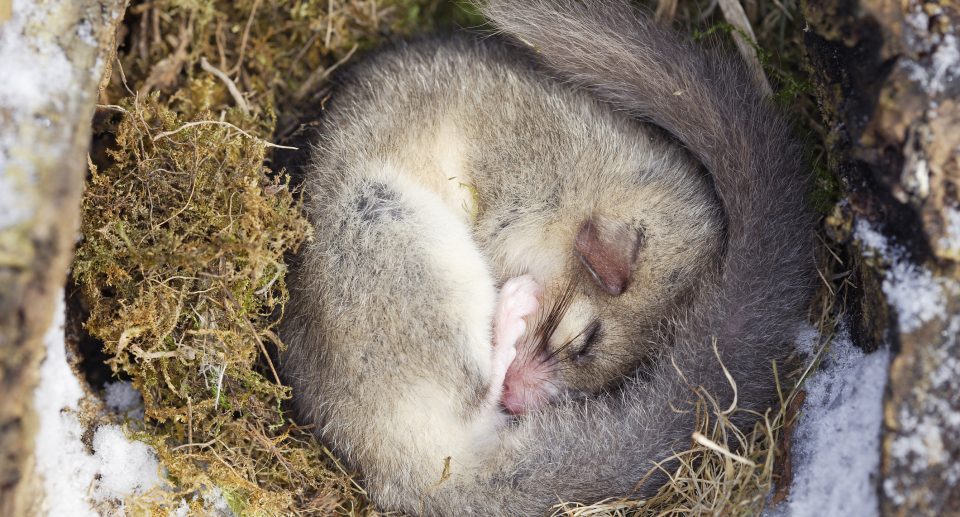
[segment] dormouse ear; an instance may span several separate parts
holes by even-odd
[[[575,240],[575,253],[599,287],[612,295],[620,295],[627,289],[638,254],[643,242],[643,233],[641,229],[623,223],[611,224],[602,224],[592,218],[582,223]]]

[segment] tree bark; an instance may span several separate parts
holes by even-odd
[[[958,198],[960,170],[960,8],[953,1],[883,0],[806,0],[803,8],[810,27],[805,40],[821,105],[830,130],[828,141],[829,164],[842,180],[846,203],[833,218],[841,238],[850,236],[853,220],[866,222],[889,238],[888,257],[878,261],[863,255],[853,242],[848,249],[858,294],[848,305],[855,340],[870,347],[889,342],[894,352],[885,400],[881,478],[878,485],[882,515],[960,515],[960,308],[960,202]],[[904,276],[917,280],[902,293],[914,298],[905,303],[895,289]]]
[[[16,53],[38,68],[71,72],[57,78],[65,83],[48,89],[26,88],[28,94],[44,91],[56,92],[39,102],[23,104],[11,101],[17,94],[5,98],[0,89],[0,189],[4,189],[8,206],[0,207],[0,288],[0,487],[0,516],[36,515],[41,494],[32,459],[37,420],[31,409],[38,366],[43,356],[43,335],[50,324],[57,297],[61,295],[79,221],[79,203],[86,172],[86,156],[90,142],[92,117],[104,68],[108,68],[116,51],[115,34],[127,0],[39,0],[16,4],[0,1],[0,34],[15,37]],[[69,70],[56,67],[65,57]]]

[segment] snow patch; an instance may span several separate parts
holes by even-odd
[[[78,417],[81,399],[85,396],[81,384],[68,364],[63,330],[65,306],[61,295],[55,313],[55,319],[44,338],[46,357],[40,368],[40,382],[34,393],[34,402],[40,425],[36,437],[35,452],[37,471],[41,475],[45,496],[41,508],[41,515],[58,516],[94,517],[98,514],[91,508],[94,503],[141,494],[161,484],[160,471],[155,451],[144,443],[129,440],[119,426],[105,425],[96,428],[93,439],[93,452],[89,452],[82,440],[85,429]]]
[[[929,16],[921,9],[919,8],[906,15],[905,20],[909,27],[913,29],[913,31],[920,33],[926,33],[929,29]]]
[[[796,517],[815,517],[823,515],[855,515],[868,517],[880,514],[875,479],[879,475],[883,393],[891,354],[885,349],[866,355],[852,343],[846,330],[842,328],[837,337],[829,344],[819,368],[805,383],[806,397],[793,439],[793,482],[788,499],[770,511],[769,515]]]
[[[809,358],[814,356],[817,346],[820,342],[821,336],[818,330],[813,325],[807,324],[799,331],[795,347],[798,352]]]
[[[211,515],[234,515],[233,511],[231,510],[225,497],[222,491],[219,487],[216,487],[212,490],[203,494],[203,498],[205,505],[205,507]]]
[[[48,41],[35,37],[30,27],[40,25],[58,9],[61,2],[33,2],[22,0],[13,0],[13,17],[0,26],[0,62],[4,63],[4,80],[0,82],[0,104],[18,109],[26,114],[36,111],[52,102],[59,105],[61,94],[74,84],[73,69],[61,47],[52,41]]]
[[[931,73],[928,85],[928,90],[933,94],[937,94],[944,91],[947,84],[960,74],[960,49],[957,37],[952,34],[948,34],[943,37],[942,42],[937,48],[932,57]]]
[[[70,141],[69,134],[50,141],[58,142],[43,149],[33,148],[28,153],[18,148],[26,142],[35,142],[41,134],[64,130],[47,117],[65,108],[65,103],[76,90],[80,80],[56,37],[44,37],[36,30],[65,10],[74,8],[69,0],[50,0],[39,2],[24,0],[12,0],[12,18],[0,24],[0,61],[3,67],[3,78],[0,82],[0,231],[22,224],[33,217],[32,209],[37,180],[33,162],[23,156],[56,156],[63,152],[65,143]],[[79,26],[77,36],[86,44],[96,45],[90,23]],[[90,73],[99,77],[103,65],[92,68]]]
[[[896,310],[900,329],[905,332],[911,332],[919,328],[927,321],[944,318],[946,314],[944,294],[939,281],[935,279],[929,270],[905,261],[897,261],[892,264],[886,273],[882,286],[883,291],[888,301]]]
[[[85,20],[77,26],[77,34],[80,39],[85,43],[91,46],[96,46],[97,42],[93,33],[93,29],[89,21]]]
[[[105,385],[104,396],[104,401],[108,408],[115,412],[137,420],[142,420],[144,415],[143,401],[141,395],[133,386],[129,381],[118,381],[116,382],[109,382]]]
[[[936,355],[930,358],[937,366],[929,377],[930,386],[926,389],[919,409],[911,412],[907,406],[901,406],[897,419],[899,430],[891,445],[891,455],[897,465],[905,465],[910,472],[917,474],[927,472],[935,467],[942,468],[941,474],[949,486],[957,486],[960,481],[960,463],[951,462],[951,455],[947,448],[960,438],[960,413],[955,406],[955,394],[960,393],[960,318],[954,317],[949,322],[945,335],[950,338],[942,347],[931,352]],[[885,480],[883,487],[885,493],[896,504],[906,503],[906,498],[899,487],[904,480],[893,477]]]
[[[0,231],[22,223],[31,217],[31,213],[22,202],[22,192],[27,189],[21,182],[19,177],[4,170],[4,158],[2,141],[4,136],[0,133]]]
[[[948,208],[944,210],[945,216],[945,229],[944,234],[939,241],[939,246],[944,249],[953,252],[960,253],[960,210],[952,208]]]
[[[960,392],[960,317],[948,314],[946,305],[947,297],[960,294],[960,287],[952,280],[934,277],[929,270],[909,262],[903,249],[890,243],[863,221],[858,221],[854,233],[864,246],[864,254],[868,256],[878,255],[889,264],[881,287],[889,302],[896,311],[901,331],[911,332],[930,320],[937,319],[946,323],[942,342],[931,343],[916,360],[933,367],[927,381],[913,387],[909,399],[913,402],[900,404],[895,418],[897,428],[890,446],[890,458],[895,474],[883,481],[883,493],[896,505],[907,503],[907,493],[916,494],[914,490],[903,488],[915,486],[915,477],[934,474],[942,477],[949,487],[960,485],[960,463],[952,460],[956,453],[956,444],[960,442],[960,412],[956,408],[956,394]],[[960,215],[951,210],[948,214],[948,236],[952,239],[960,223]]]
[[[55,311],[55,319],[44,338],[46,357],[40,368],[40,382],[34,394],[35,409],[39,418],[39,429],[36,436],[35,457],[38,471],[43,479],[43,488],[46,495],[41,505],[41,514],[50,516],[67,515],[79,517],[97,516],[91,509],[87,494],[97,472],[97,463],[81,441],[84,429],[75,415],[84,394],[80,384],[67,363],[63,331],[65,305],[61,296]]]
[[[93,439],[94,457],[97,463],[100,476],[94,495],[95,500],[123,499],[132,495],[140,495],[161,484],[160,467],[156,454],[153,448],[141,442],[129,440],[121,428],[115,425],[103,425],[98,427]]]
[[[190,507],[186,500],[182,499],[181,498],[179,506],[168,514],[168,517],[189,517]]]
[[[854,237],[862,243],[863,247],[862,252],[864,256],[869,257],[877,256],[884,257],[891,255],[886,237],[874,229],[868,222],[861,219],[857,220],[854,231]]]
[[[896,311],[900,329],[905,332],[911,332],[919,328],[925,323],[934,319],[941,319],[946,317],[945,295],[946,281],[935,278],[931,272],[923,267],[912,263],[907,260],[903,249],[898,246],[890,244],[884,236],[872,228],[869,223],[863,220],[857,220],[854,235],[863,245],[863,254],[868,257],[877,256],[887,261],[889,265],[884,275],[882,289],[889,303]]]
[[[938,9],[929,15],[925,13],[922,6],[916,3],[905,17],[907,31],[907,39],[916,54],[929,56],[920,62],[910,59],[902,59],[899,66],[905,69],[910,79],[920,85],[929,96],[934,97],[944,92],[952,81],[960,78],[960,45],[952,27],[947,28],[944,34],[931,33],[930,28],[943,13],[942,9]]]
[[[202,507],[203,513],[201,514],[211,517],[231,517],[235,515],[230,508],[222,491],[219,487],[214,487],[213,489],[203,493],[202,498],[203,503]],[[185,499],[181,499],[178,507],[168,513],[168,517],[186,517],[190,515],[191,507],[189,502]],[[197,495],[193,495],[190,501],[197,501]]]

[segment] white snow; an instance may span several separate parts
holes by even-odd
[[[960,47],[952,26],[947,26],[942,35],[938,33],[931,34],[930,27],[937,24],[937,18],[944,14],[942,8],[928,15],[921,4],[917,1],[905,18],[907,31],[906,38],[916,55],[927,56],[919,62],[912,59],[902,58],[898,65],[906,70],[910,79],[920,85],[933,98],[946,91],[948,85],[953,81],[960,78]]]
[[[865,256],[870,257],[878,255],[882,257],[888,256],[890,252],[886,237],[877,231],[865,220],[860,219],[855,222],[854,237],[863,244],[863,248],[862,252]]]
[[[945,228],[944,234],[939,241],[939,246],[949,252],[960,254],[960,210],[950,208],[946,208],[944,212],[945,214]]]
[[[70,138],[39,139],[40,135],[68,130],[47,117],[63,109],[81,79],[69,62],[56,34],[50,35],[36,29],[56,18],[63,11],[75,8],[69,0],[47,0],[42,2],[12,0],[12,18],[0,23],[0,59],[4,76],[0,83],[0,231],[13,236],[0,234],[0,243],[15,236],[31,218],[38,178],[33,162],[23,156],[59,156]],[[124,497],[147,490],[159,483],[159,468],[154,452],[143,443],[129,441],[118,426],[100,426],[93,433],[93,451],[81,440],[86,430],[78,416],[85,391],[68,364],[63,329],[65,307],[61,296],[55,311],[55,319],[44,339],[46,357],[41,366],[39,383],[34,393],[34,406],[40,422],[35,445],[36,466],[45,495],[40,510],[41,515],[96,516],[91,504],[113,497]],[[81,44],[95,45],[90,27],[88,23],[78,28]],[[100,76],[100,68],[78,73]],[[40,140],[55,142],[45,147],[38,147]],[[28,155],[23,150],[28,144],[32,146]]]
[[[116,381],[105,384],[104,401],[108,408],[115,412],[136,420],[142,420],[144,415],[143,401],[140,393],[127,381]]]
[[[92,453],[81,440],[85,429],[77,417],[84,392],[79,381],[67,362],[63,326],[65,306],[61,298],[55,313],[55,320],[45,337],[46,357],[40,367],[40,382],[34,394],[34,402],[40,425],[36,438],[35,450],[38,473],[42,476],[45,496],[40,513],[50,516],[67,515],[81,517],[98,515],[92,508],[93,503],[141,494],[161,484],[160,471],[155,452],[148,445],[127,439],[120,426],[103,424],[94,431]]]
[[[57,40],[57,36],[45,38],[34,28],[42,26],[59,12],[75,8],[69,0],[48,0],[41,2],[26,0],[12,0],[12,18],[0,24],[0,61],[4,76],[0,83],[0,231],[5,231],[24,223],[32,218],[37,178],[33,162],[23,156],[59,156],[70,137],[63,133],[59,139],[37,138],[42,134],[61,133],[66,129],[49,118],[64,108],[66,100],[75,92],[80,79]],[[89,24],[80,24],[77,35],[84,44],[95,45]],[[58,142],[42,148],[33,147],[28,155],[20,147],[25,141],[37,146],[39,141]],[[98,78],[101,73],[102,63],[88,72]]]
[[[155,451],[144,443],[129,439],[121,426],[109,424],[99,426],[94,429],[91,450],[81,441],[86,429],[78,418],[81,402],[85,394],[78,379],[68,363],[63,330],[65,306],[61,297],[55,313],[55,320],[45,336],[46,357],[40,368],[40,382],[34,393],[34,403],[40,422],[35,448],[37,471],[41,476],[45,495],[40,514],[48,516],[97,517],[98,503],[114,503],[119,505],[118,515],[123,515],[123,501],[129,497],[167,488]],[[142,418],[143,410],[141,396],[128,381],[107,383],[104,394],[105,404],[108,408],[132,418]],[[204,515],[232,515],[222,491],[214,487],[202,494]],[[171,515],[189,515],[189,504],[183,499],[179,507],[171,511]]]
[[[882,289],[889,303],[896,309],[899,326],[903,332],[911,332],[921,327],[925,322],[946,316],[945,302],[940,283],[935,279],[930,271],[917,265],[901,260],[892,263],[886,273],[882,285]]]
[[[188,517],[190,511],[190,507],[185,499],[181,499],[179,506],[168,514],[168,517]]]
[[[920,407],[902,403],[895,418],[899,430],[892,435],[889,460],[898,466],[906,466],[907,473],[900,472],[884,480],[882,488],[886,496],[896,505],[907,501],[903,487],[913,484],[912,475],[927,475],[935,471],[951,485],[960,484],[960,463],[952,462],[950,449],[960,438],[960,412],[955,408],[956,394],[960,392],[960,317],[947,313],[946,298],[960,294],[960,287],[952,280],[936,277],[927,269],[909,261],[903,248],[893,243],[862,220],[857,220],[854,235],[860,241],[864,256],[880,259],[887,268],[881,286],[890,305],[896,312],[901,332],[913,332],[934,318],[946,324],[942,342],[933,343],[918,360],[934,366],[928,385],[916,386],[916,392],[910,395]],[[871,377],[879,376],[885,368],[870,363],[867,356],[852,374],[858,380],[855,392],[878,387]],[[947,211],[947,238],[953,243],[960,231],[960,213]],[[881,409],[878,404],[872,411],[865,410],[863,415],[881,417]],[[853,461],[863,456],[855,456],[842,461]],[[835,450],[830,454],[842,454],[842,450]],[[872,431],[864,436],[873,439]],[[870,479],[871,492],[875,481]],[[870,449],[876,445],[870,441]]]
[[[226,499],[221,489],[216,486],[214,489],[203,494],[204,506],[210,515],[223,515],[225,516],[234,515],[228,504]]]
[[[891,447],[891,458],[899,465],[906,465],[910,472],[921,474],[938,469],[949,485],[956,486],[960,481],[960,463],[952,462],[951,455],[946,448],[948,444],[955,444],[960,437],[960,412],[956,407],[956,394],[960,393],[960,316],[950,318],[944,337],[948,338],[940,348],[928,350],[933,355],[927,359],[937,366],[929,377],[930,385],[917,397],[920,407],[911,412],[907,405],[901,406],[897,419],[900,432],[895,434]],[[898,504],[907,501],[900,487],[906,480],[895,476],[885,480],[883,487],[885,494]]]
[[[912,28],[914,32],[923,33],[928,31],[929,23],[929,17],[918,5],[918,8],[905,16],[905,20],[909,27]]]
[[[38,38],[30,28],[40,24],[58,10],[62,2],[34,2],[22,0],[13,0],[13,17],[0,26],[0,62],[4,63],[4,81],[0,81],[0,98],[7,106],[15,106],[28,113],[39,110],[51,102],[58,105],[65,90],[74,83],[73,70],[62,48],[53,41]],[[45,66],[36,66],[41,62]]]
[[[886,349],[866,355],[851,342],[847,332],[843,328],[828,347],[820,367],[805,383],[806,397],[793,438],[793,482],[788,499],[767,514],[789,517],[810,517],[852,515],[871,517],[879,514],[876,480],[879,468],[883,393],[886,383],[889,353]],[[802,333],[800,341],[817,341]]]
[[[207,491],[202,494],[202,515],[210,517],[231,517],[235,515],[230,508],[224,495],[220,488],[215,487],[211,490]],[[181,499],[178,507],[172,510],[168,513],[168,517],[186,517],[190,515],[191,508],[189,502],[185,499]],[[197,501],[198,495],[192,495],[190,501]]]
[[[91,46],[96,46],[97,42],[95,37],[93,33],[93,29],[89,21],[85,20],[77,26],[77,34],[80,39],[85,43]]]
[[[40,381],[34,395],[35,409],[39,418],[39,428],[35,446],[37,469],[43,478],[43,487],[46,494],[42,507],[42,513],[49,516],[68,515],[80,517],[97,515],[91,510],[87,494],[96,474],[97,465],[81,440],[84,429],[75,415],[84,394],[78,381],[67,363],[65,350],[63,325],[65,309],[62,298],[55,312],[55,320],[45,337],[46,357],[40,368]]]
[[[93,446],[100,476],[94,496],[97,500],[122,499],[131,495],[139,495],[161,484],[160,469],[155,451],[149,446],[141,442],[129,440],[118,425],[103,425],[98,427],[93,439]]]
[[[882,289],[890,305],[895,309],[900,329],[904,332],[911,332],[919,328],[925,323],[934,319],[946,318],[946,309],[944,297],[945,290],[953,288],[944,280],[935,278],[929,270],[907,260],[903,249],[896,245],[890,244],[884,236],[871,227],[867,221],[861,219],[856,222],[854,235],[863,245],[863,254],[868,257],[877,256],[887,261],[889,265],[884,275]]]
[[[20,193],[26,190],[19,178],[15,175],[4,172],[4,160],[2,140],[4,137],[0,133],[0,231],[4,231],[8,228],[18,225],[30,218],[31,214],[23,203]]]
[[[795,346],[797,351],[807,357],[812,358],[816,352],[817,346],[821,340],[821,336],[818,330],[812,325],[808,324],[799,331]]]
[[[938,46],[932,57],[931,75],[928,84],[928,88],[931,93],[936,94],[944,91],[947,84],[960,74],[960,50],[957,37],[951,34],[947,34],[943,38],[942,42]]]

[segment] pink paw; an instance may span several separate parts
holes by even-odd
[[[529,274],[509,279],[504,284],[500,292],[494,319],[494,348],[505,345],[513,347],[526,330],[526,323],[525,318],[539,310],[542,293],[542,288]]]
[[[542,288],[529,274],[507,280],[500,291],[494,317],[493,327],[494,333],[492,373],[490,399],[495,402],[499,400],[507,370],[516,356],[516,343],[526,330],[526,317],[536,313],[540,307]]]

